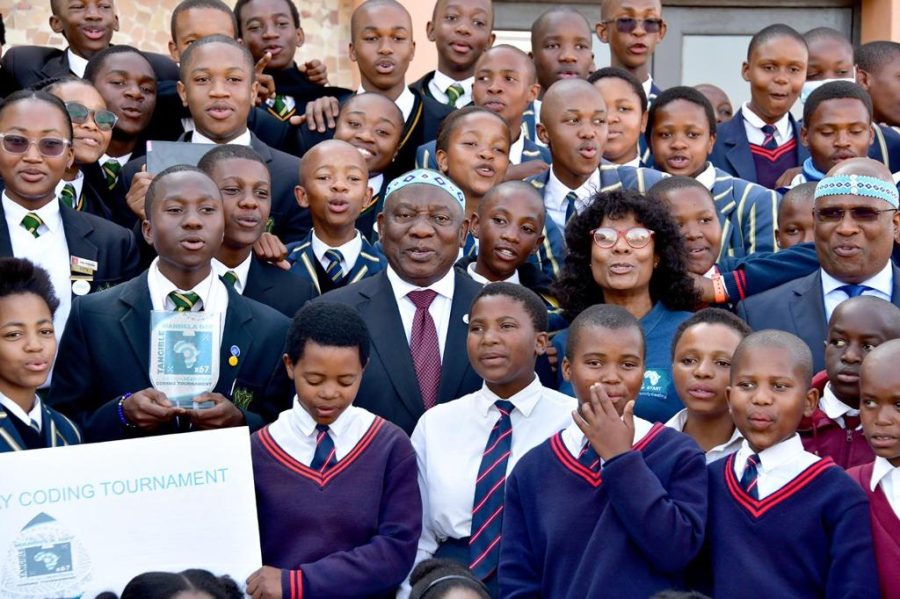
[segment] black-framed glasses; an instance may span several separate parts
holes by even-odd
[[[830,207],[820,208],[813,211],[817,221],[821,223],[834,223],[842,221],[846,213],[849,213],[852,219],[858,222],[873,222],[877,221],[882,213],[887,212],[893,212],[897,210],[896,208],[891,208],[880,210],[871,207],[861,206],[850,208]]]
[[[57,157],[63,154],[67,146],[71,144],[71,140],[55,137],[45,137],[37,140],[33,140],[21,135],[13,134],[0,133],[0,146],[7,152],[14,154],[25,154],[31,145],[37,145],[40,154],[46,157]]]
[[[645,32],[649,34],[659,33],[663,24],[663,19],[659,18],[636,19],[631,17],[621,17],[611,20],[604,21],[605,24],[615,23],[617,31],[620,33],[629,34],[634,32],[637,28],[639,23]]]
[[[87,122],[88,118],[92,118],[98,129],[105,131],[112,130],[118,119],[117,115],[113,112],[108,110],[92,110],[77,102],[66,102],[65,105],[70,118],[74,124],[83,124]]]
[[[633,227],[625,231],[620,231],[610,227],[599,227],[590,232],[593,242],[599,247],[605,249],[613,248],[620,237],[624,238],[626,242],[631,248],[640,249],[648,245],[654,236],[654,232],[644,227]]]

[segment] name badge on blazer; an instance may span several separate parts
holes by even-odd
[[[84,258],[74,256],[70,256],[70,268],[72,273],[77,273],[87,275],[93,275],[98,269],[98,262]]]

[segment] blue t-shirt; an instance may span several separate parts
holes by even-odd
[[[675,332],[679,324],[691,316],[692,312],[668,310],[661,302],[657,302],[648,314],[639,320],[646,339],[646,351],[644,381],[635,405],[635,415],[651,422],[665,422],[684,407],[673,385],[671,366],[672,362],[671,345]],[[564,356],[568,333],[568,328],[555,335],[552,343],[557,349],[560,356]],[[561,367],[557,371],[557,390],[574,397],[575,393],[571,384],[563,379]]]

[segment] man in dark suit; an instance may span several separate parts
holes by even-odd
[[[299,184],[299,159],[268,146],[257,138],[248,128],[247,119],[256,96],[257,84],[254,80],[254,65],[248,50],[227,36],[213,35],[194,42],[181,55],[182,80],[178,84],[179,95],[193,117],[195,130],[184,134],[179,141],[221,144],[227,143],[250,146],[263,158],[270,173],[272,183],[270,231],[285,243],[302,239],[311,227],[308,211],[300,208],[294,198],[294,187]],[[112,217],[125,226],[133,226],[142,203],[142,199],[153,173],[139,172],[146,163],[143,158],[127,163],[117,183]],[[233,75],[240,72],[241,80],[232,86]],[[194,77],[199,72],[203,77]]]
[[[147,191],[143,235],[160,255],[145,273],[123,285],[76,301],[61,342],[48,404],[71,417],[82,429],[89,442],[188,430],[248,425],[255,430],[289,406],[290,386],[281,363],[282,347],[289,322],[286,317],[265,306],[240,296],[216,277],[210,264],[223,239],[224,223],[221,194],[213,181],[195,167],[175,166],[160,173]],[[164,394],[152,387],[150,376],[150,326],[152,310],[219,312],[220,318],[219,372],[212,392],[199,394],[194,401],[214,403],[209,409],[185,409],[174,406]]]
[[[827,334],[827,323],[835,307],[846,299],[860,295],[873,295],[900,306],[900,270],[891,261],[894,240],[900,226],[897,189],[890,173],[884,165],[869,158],[853,158],[837,164],[818,185],[816,191],[814,228],[816,249],[821,267],[818,271],[747,299],[738,304],[738,314],[755,329],[773,328],[785,330],[802,338],[812,350],[815,368],[820,371],[824,366],[824,347]]]
[[[389,186],[383,212],[377,217],[384,253],[389,264],[387,270],[347,287],[324,294],[320,299],[350,305],[358,309],[369,326],[372,338],[372,353],[355,403],[389,420],[410,434],[425,409],[477,390],[482,382],[470,365],[466,353],[468,308],[482,286],[453,267],[465,234],[464,199],[461,191],[435,171],[420,169],[401,176]]]
[[[69,44],[66,50],[37,46],[21,46],[9,49],[0,62],[0,96],[5,97],[15,91],[29,87],[43,80],[72,76],[83,77],[87,62],[93,55],[110,46],[112,35],[119,27],[118,18],[112,0],[83,0],[77,10],[66,1],[52,0],[50,4],[51,8],[50,26],[55,33],[62,34]],[[171,59],[159,54],[145,53],[159,79],[177,78],[177,67]]]

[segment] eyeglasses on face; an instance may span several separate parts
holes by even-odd
[[[605,24],[615,23],[618,33],[628,34],[633,33],[637,28],[639,23],[645,32],[649,34],[659,33],[662,27],[663,19],[659,18],[637,19],[630,17],[621,17],[616,19],[604,21]]]
[[[818,222],[823,223],[832,223],[841,222],[844,218],[845,214],[848,212],[853,220],[859,222],[873,222],[877,221],[882,213],[887,212],[893,212],[898,209],[891,208],[880,210],[875,208],[863,206],[850,208],[830,207],[814,209],[814,214]]]
[[[94,122],[99,130],[106,131],[112,130],[118,119],[117,115],[113,112],[108,110],[92,110],[77,102],[66,102],[65,105],[70,118],[74,124],[85,124],[89,118],[93,118]]]
[[[71,144],[71,140],[55,137],[45,137],[37,140],[33,140],[21,135],[13,134],[0,133],[0,145],[6,152],[14,154],[25,154],[31,145],[37,145],[40,154],[46,157],[57,157],[63,154],[67,146]]]
[[[648,245],[654,236],[654,232],[644,227],[633,227],[625,231],[620,231],[610,227],[599,227],[590,232],[593,242],[599,247],[605,249],[612,248],[617,242],[620,237],[624,238],[626,242],[631,248],[640,249]]]

